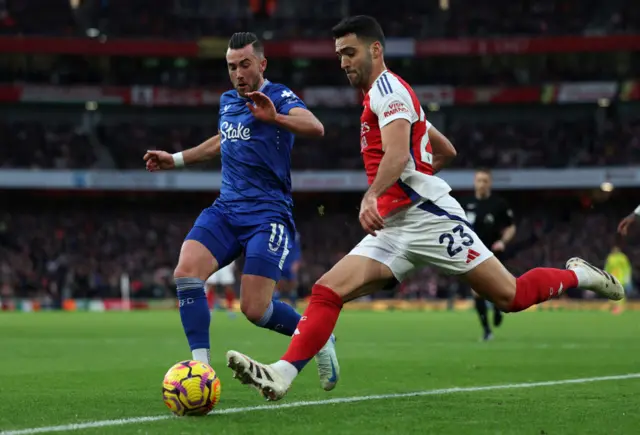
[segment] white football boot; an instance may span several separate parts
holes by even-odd
[[[326,391],[330,391],[334,389],[339,379],[340,373],[340,368],[336,353],[336,339],[333,333],[328,341],[315,357],[322,388]]]
[[[227,366],[231,368],[234,373],[233,377],[239,379],[242,384],[249,385],[258,390],[264,398],[270,401],[276,401],[282,399],[286,394],[291,384],[271,366],[262,364],[241,353],[234,351],[228,351],[226,355],[227,362]]]
[[[568,260],[566,264],[566,268],[575,272],[579,279],[579,288],[592,291],[611,300],[621,300],[625,295],[624,289],[618,280],[609,273],[594,266],[580,258],[575,257]]]

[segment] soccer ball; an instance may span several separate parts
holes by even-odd
[[[175,414],[179,416],[199,416],[208,414],[219,402],[221,391],[221,383],[214,370],[207,364],[198,361],[186,360],[178,363],[171,367],[165,375],[163,382],[163,399],[168,408]]]

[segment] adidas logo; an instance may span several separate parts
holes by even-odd
[[[467,256],[466,261],[467,264],[473,261],[481,255],[476,251],[472,249],[469,249]]]

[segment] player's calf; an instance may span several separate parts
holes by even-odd
[[[281,279],[277,285],[277,295],[276,299],[287,299],[292,307],[296,308],[297,294],[297,282],[287,279]]]
[[[191,240],[186,240],[182,247],[178,264],[174,272],[174,277],[177,289],[177,296],[179,303],[179,309],[182,325],[191,350],[193,359],[210,364],[210,339],[209,332],[211,317],[205,289],[205,281],[217,264],[216,260],[206,247],[198,242]]]
[[[578,281],[573,271],[547,268],[537,268],[531,270],[516,279],[495,257],[491,257],[466,274],[465,278],[479,294],[489,299],[501,310],[507,312],[514,312],[521,311],[533,305],[546,301],[567,289],[577,287]]]
[[[284,372],[298,374],[313,357],[321,351],[330,340],[342,307],[345,302],[370,293],[383,287],[393,276],[389,268],[381,263],[363,256],[349,255],[340,261],[313,286],[312,293],[309,304],[303,315],[286,353],[274,367],[281,368]],[[289,370],[292,366],[295,370]],[[330,381],[323,385],[329,385]],[[337,373],[338,368],[334,367]]]
[[[240,298],[240,310],[251,323],[259,324],[269,309],[271,302],[271,298],[273,290],[272,280],[259,276],[243,275],[242,280]]]
[[[603,271],[579,259],[572,259],[567,262],[567,270],[548,268],[536,268],[529,271],[517,278],[513,277],[496,258],[491,257],[463,276],[477,292],[491,300],[501,310],[507,312],[517,312],[560,295],[568,288],[580,288],[593,291],[610,299],[614,299],[623,294],[622,288],[615,278]]]
[[[317,355],[319,372],[323,389],[328,390],[333,388],[339,377],[339,368],[335,354],[335,343],[332,334],[344,302],[351,300],[381,288],[394,277],[389,268],[381,263],[366,257],[355,255],[349,255],[340,261],[313,286],[310,302],[301,319],[285,354],[280,360],[269,366],[283,381],[288,388],[299,373],[313,357]],[[282,398],[284,393],[276,398]]]
[[[178,277],[175,280],[177,288],[177,296],[179,303],[179,310],[182,323],[192,353],[193,359],[209,364],[209,351],[210,347],[209,338],[209,330],[211,315],[204,288],[204,282],[197,278]]]
[[[275,331],[288,336],[293,335],[301,316],[292,307],[281,301],[273,301],[272,299],[275,281],[265,277],[245,274],[242,278],[240,307],[243,313],[250,321],[258,326]]]

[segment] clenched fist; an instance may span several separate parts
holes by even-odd
[[[165,151],[155,150],[148,150],[143,158],[146,163],[146,167],[147,171],[152,172],[163,170],[170,170],[175,168],[175,164],[174,159],[172,155]]]

